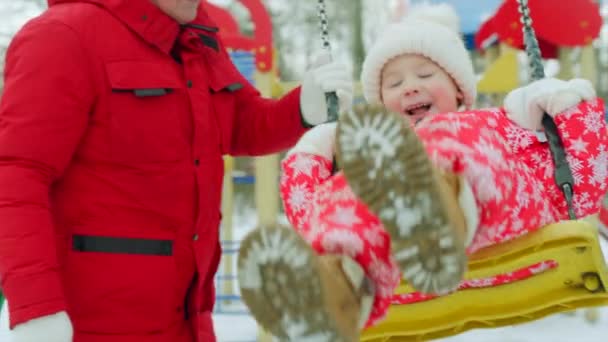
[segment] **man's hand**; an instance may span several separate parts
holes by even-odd
[[[65,310],[57,313],[33,319],[24,323],[18,325],[6,333],[9,342],[73,342],[73,328],[70,320]],[[2,330],[7,328],[4,324],[8,323],[5,316],[8,311],[8,304],[6,301],[3,309],[3,316],[1,320],[3,325]]]
[[[353,80],[351,74],[345,65],[335,62],[330,62],[330,57],[328,53],[323,53],[317,57],[313,66],[306,74],[303,79],[300,100],[300,105],[302,117],[305,123],[312,126],[327,122],[328,120],[328,111],[325,93],[331,92],[335,92],[338,98],[340,112],[349,110],[352,105],[353,95]]]

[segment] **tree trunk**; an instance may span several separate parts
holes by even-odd
[[[365,56],[365,51],[363,37],[363,0],[354,0],[351,2],[352,10],[353,25],[352,46],[353,68],[353,78],[358,79],[360,75],[361,69]]]

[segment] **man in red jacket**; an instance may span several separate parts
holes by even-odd
[[[11,342],[33,341],[136,342],[206,342],[215,340],[211,318],[214,296],[213,278],[220,256],[218,231],[223,170],[222,155],[263,155],[291,147],[308,127],[327,121],[324,91],[336,91],[343,107],[352,100],[352,82],[345,67],[330,62],[308,72],[301,86],[277,101],[263,98],[245,81],[232,64],[217,34],[218,29],[199,6],[200,0],[49,0],[49,10],[26,24],[15,37],[7,53],[4,92],[0,106],[0,286],[8,301]]]

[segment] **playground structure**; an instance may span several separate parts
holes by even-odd
[[[404,341],[409,339],[430,338],[449,335],[480,327],[494,327],[538,318],[551,313],[591,304],[605,305],[606,270],[597,248],[597,235],[592,225],[570,222],[563,224],[544,228],[540,234],[513,242],[508,252],[503,248],[484,251],[473,259],[470,276],[479,279],[544,262],[551,267],[557,264],[565,267],[549,268],[533,277],[524,285],[514,282],[495,289],[481,288],[462,291],[456,296],[422,301],[393,307],[386,324],[369,330],[362,339],[372,341]],[[253,174],[235,175],[236,159],[225,157],[226,173],[222,203],[223,219],[221,233],[223,251],[222,264],[216,277],[217,289],[217,313],[248,314],[244,306],[233,308],[232,304],[241,302],[237,292],[234,262],[240,244],[233,234],[234,185],[244,184],[253,185],[258,224],[273,224],[279,215],[278,181],[279,177],[279,155],[254,158]],[[253,37],[241,34],[237,20],[225,9],[204,1],[211,16],[221,29],[220,33],[237,68],[265,96],[276,97],[293,85],[279,82],[272,37],[272,27],[269,15],[260,0],[239,0],[247,8],[254,25]],[[516,54],[523,44],[509,40],[509,36],[498,31],[497,27],[509,28],[512,38],[522,33],[518,18],[504,24],[500,10],[479,30],[479,48],[490,63],[479,84],[481,94],[505,94],[522,83]],[[574,75],[571,59],[573,53],[580,51],[581,66],[578,74],[593,81],[596,74],[594,56],[590,43],[597,36],[595,19],[575,21],[568,12],[569,26],[579,25],[583,30],[576,31],[594,33],[572,45],[556,43],[544,48],[545,40],[543,30],[537,29],[545,57],[558,57],[562,65],[559,77],[568,78]],[[483,316],[478,313],[496,311],[497,299],[524,292],[531,294],[536,300],[525,300],[507,308],[501,313]],[[437,306],[446,305],[464,306],[473,302],[488,303],[486,307],[477,307],[475,312],[455,311],[442,319],[436,319]],[[420,314],[421,321],[404,321],[400,311],[406,311],[413,317],[412,310]],[[404,284],[397,290],[397,295],[409,293],[410,289]],[[269,336],[260,331],[259,341],[268,341]],[[557,298],[569,297],[569,303]],[[433,326],[424,325],[432,318]],[[588,270],[581,274],[578,269]]]
[[[554,313],[598,305],[608,305],[608,274],[598,242],[596,222],[570,221],[541,228],[536,234],[517,239],[504,245],[483,250],[473,255],[463,290],[449,296],[434,298],[417,294],[405,283],[398,288],[395,303],[390,310],[388,319],[377,326],[365,331],[362,337],[364,341],[403,341],[429,339],[452,335],[476,328],[491,328],[534,320]],[[232,233],[232,219],[234,182],[253,184],[255,189],[255,203],[258,213],[258,224],[276,223],[278,213],[278,155],[255,159],[254,177],[233,176],[234,159],[226,158],[227,173],[223,203],[224,220],[222,228],[222,243],[224,250],[222,265],[216,279],[218,287],[217,313],[247,314],[243,306],[231,311],[234,303],[240,301],[235,285],[234,262],[239,246]],[[484,53],[488,66],[479,83],[479,92],[500,97],[509,91],[525,83],[516,54],[523,46],[521,31],[515,0],[507,0],[481,28],[475,38],[475,47]],[[560,57],[561,66],[558,78],[570,78],[575,76],[570,55],[574,49],[580,52],[581,64],[576,76],[587,78],[594,82],[595,64],[594,52],[591,43],[598,36],[601,19],[598,8],[581,7],[585,12],[578,16],[572,11],[568,13],[570,20],[579,24],[580,29],[568,36],[558,35],[543,27],[554,23],[540,23],[539,34],[543,56],[547,58]],[[279,96],[282,87],[276,76],[276,66],[265,68],[268,64],[244,62],[256,49],[254,44],[244,48],[238,45],[239,39],[225,39],[234,61],[242,72],[254,72],[253,83],[265,95]],[[505,278],[500,286],[487,286],[487,281],[492,278]],[[262,331],[259,340],[267,341],[271,338]],[[455,309],[447,311],[439,308],[451,307]],[[531,5],[533,11],[543,11]],[[536,0],[537,4],[546,0]]]
[[[279,155],[273,155],[254,158],[254,177],[233,177],[235,160],[227,155],[224,160],[226,173],[223,189],[222,204],[223,217],[220,237],[223,251],[221,265],[215,279],[217,288],[217,300],[216,312],[228,312],[239,314],[248,314],[243,309],[226,311],[224,307],[241,300],[236,293],[235,258],[238,252],[239,242],[234,239],[233,226],[234,182],[254,184],[254,190],[258,224],[272,224],[276,222],[279,212],[278,180],[279,176]],[[257,88],[264,97],[277,97],[277,70],[275,58],[275,53],[272,42],[272,26],[270,17],[261,0],[239,0],[240,4],[248,10],[253,26],[253,36],[248,36],[240,32],[239,24],[227,10],[208,2],[202,2],[209,14],[221,29],[219,33],[234,63],[245,78]],[[270,341],[270,335],[260,329],[258,335],[258,341]]]
[[[549,75],[562,79],[577,77],[588,79],[597,88],[599,84],[598,79],[599,63],[593,43],[599,37],[602,24],[599,3],[587,0],[571,0],[557,6],[553,0],[530,0],[529,5],[534,26],[543,58],[558,60],[559,70],[556,75]],[[478,93],[493,96],[495,102],[501,103],[504,96],[511,90],[527,82],[527,73],[517,55],[524,47],[522,28],[517,7],[517,0],[504,0],[495,13],[483,22],[475,36],[474,49],[482,53],[485,65],[484,72],[478,84]]]

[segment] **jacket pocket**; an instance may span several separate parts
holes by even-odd
[[[68,253],[66,263],[66,290],[69,294],[70,302],[70,313],[79,330],[90,333],[117,334],[141,334],[157,332],[167,329],[170,324],[184,315],[179,313],[182,303],[178,298],[176,281],[177,271],[171,248],[167,248],[171,240],[153,240],[123,239],[114,237],[86,236],[74,236],[72,247]]]
[[[179,158],[179,151],[184,151],[187,143],[187,128],[185,120],[189,115],[189,103],[179,76],[177,70],[169,64],[161,63],[134,61],[119,61],[105,64],[110,87],[109,102],[109,139],[111,159],[121,162],[129,163],[144,162],[163,162],[174,161]]]

